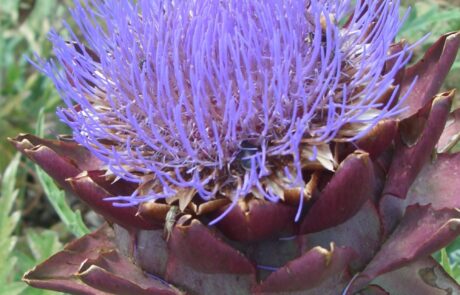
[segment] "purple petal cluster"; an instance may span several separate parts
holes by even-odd
[[[314,161],[320,146],[335,141],[357,141],[381,120],[396,116],[402,109],[395,77],[410,59],[409,46],[393,54],[390,49],[402,22],[399,16],[399,1],[255,0],[164,1],[156,0],[76,2],[72,13],[79,30],[77,34],[68,28],[72,43],[55,33],[51,34],[57,60],[45,63],[41,67],[53,80],[67,106],[58,111],[59,118],[72,128],[74,139],[94,153],[116,177],[141,184],[153,179],[159,184],[151,187],[142,186],[131,195],[112,198],[119,206],[134,205],[144,201],[174,197],[182,189],[192,189],[205,200],[213,199],[229,185],[234,186],[233,203],[250,192],[257,191],[266,199],[276,202],[279,197],[264,185],[263,179],[275,173],[281,173],[293,187],[305,186],[302,176],[302,149],[311,149],[309,160]]]

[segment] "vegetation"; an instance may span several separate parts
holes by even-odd
[[[62,19],[66,19],[69,0],[0,0],[0,150],[3,154],[0,158],[0,239],[0,294],[52,294],[53,292],[30,288],[20,281],[25,271],[59,250],[73,236],[80,236],[89,231],[84,224],[95,226],[95,222],[89,213],[82,219],[77,207],[84,213],[88,211],[80,204],[73,204],[71,196],[66,196],[46,175],[24,158],[19,157],[7,139],[20,133],[42,133],[46,136],[53,137],[66,132],[65,127],[57,122],[54,111],[61,101],[50,80],[45,77],[30,64],[26,57],[33,59],[34,52],[43,57],[52,56],[50,44],[47,40],[47,34],[52,27],[59,31],[63,26]],[[460,29],[460,3],[453,1],[436,1],[432,0],[414,1],[403,1],[403,5],[412,7],[400,36],[412,43],[431,32],[419,49],[421,53],[443,33]],[[460,281],[460,238],[437,255],[443,266],[453,277]],[[446,89],[455,88],[460,89],[460,57],[458,57],[445,84]],[[460,106],[458,97],[453,105]],[[417,50],[413,60],[420,57]],[[34,131],[38,122],[38,130]]]

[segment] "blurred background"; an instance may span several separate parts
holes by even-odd
[[[68,132],[65,127],[56,120],[55,109],[60,103],[60,99],[51,82],[33,67],[26,58],[33,58],[35,53],[44,58],[52,57],[51,46],[47,39],[47,34],[52,27],[59,32],[63,30],[65,20],[72,26],[68,11],[72,0],[0,0],[0,294],[51,294],[56,293],[30,288],[20,281],[25,271],[62,248],[65,243],[76,236],[80,236],[101,222],[98,217],[71,196],[65,194],[39,169],[23,157],[19,157],[6,138],[22,133],[41,134],[51,138]],[[414,61],[442,34],[451,31],[460,30],[460,0],[445,1],[439,0],[403,1],[402,15],[409,5],[412,9],[399,37],[414,42],[431,31],[427,41],[417,48]],[[460,281],[460,238],[443,250],[436,254],[436,258],[441,262],[447,271]],[[444,86],[445,89],[456,88],[460,90],[460,57],[458,57]],[[454,104],[460,107],[460,100],[458,94]]]

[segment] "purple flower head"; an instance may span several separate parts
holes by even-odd
[[[131,196],[119,196],[110,200],[119,206],[132,206],[150,200],[201,197],[204,201],[226,196],[236,205],[237,200],[248,194],[275,202],[280,199],[279,188],[305,187],[301,169],[315,162],[333,171],[336,164],[329,149],[330,142],[357,141],[381,120],[396,116],[402,109],[395,77],[410,59],[409,47],[390,54],[390,48],[401,25],[399,14],[399,1],[255,0],[164,1],[154,0],[123,1],[111,0],[80,4],[77,0],[72,12],[80,33],[69,32],[75,43],[69,43],[53,32],[51,36],[58,62],[64,70],[52,61],[43,65],[44,72],[52,78],[67,106],[57,112],[60,118],[72,128],[75,140],[89,149],[103,161],[114,176],[141,184]]]

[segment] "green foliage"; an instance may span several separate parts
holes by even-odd
[[[0,269],[0,294],[10,295],[23,294],[38,295],[57,294],[54,292],[36,289],[29,287],[21,281],[22,274],[35,265],[41,262],[62,248],[62,244],[59,242],[58,233],[52,230],[40,231],[36,229],[28,229],[23,237],[19,237],[14,234],[20,222],[20,218],[21,214],[20,210],[14,210],[15,205],[19,192],[16,188],[16,182],[17,170],[20,163],[20,157],[18,153],[8,166],[3,174],[1,184],[0,209],[0,261],[2,261]]]
[[[19,155],[16,155],[3,174],[1,185],[0,206],[1,210],[0,211],[0,261],[2,261],[2,266],[0,269],[0,294],[19,294],[27,287],[22,283],[16,280],[15,275],[15,269],[19,258],[11,254],[17,243],[17,237],[13,235],[14,231],[18,224],[21,213],[18,211],[11,212],[19,192],[15,189],[17,169],[19,165],[20,161]]]
[[[449,273],[451,276],[453,271],[451,264],[449,260],[449,255],[448,257],[447,249],[445,248],[441,250],[440,251],[440,262],[443,267],[447,273]]]
[[[23,245],[14,251],[14,255],[17,259],[17,273],[21,275],[39,263],[40,263],[63,248],[59,240],[58,233],[52,230],[27,229],[25,233],[25,240],[21,241]],[[27,286],[21,294],[26,295],[38,295],[59,294],[56,292],[33,288]],[[20,283],[25,287],[25,283]]]
[[[0,160],[0,172],[5,170],[2,178],[0,196],[0,295],[5,294],[11,295],[20,294],[42,295],[58,293],[29,287],[21,281],[22,275],[29,269],[38,264],[62,248],[57,231],[26,227],[22,224],[21,215],[25,188],[24,173],[16,173],[19,165],[27,167],[30,163],[20,161],[19,155],[14,157],[15,151],[6,139],[22,132],[33,133],[39,110],[43,108],[45,113],[40,116],[48,115],[46,130],[52,133],[61,133],[63,128],[55,123],[54,111],[60,100],[52,82],[39,72],[27,61],[26,57],[33,58],[35,52],[45,58],[51,55],[51,46],[47,39],[47,34],[52,27],[58,30],[62,27],[62,20],[66,15],[68,0],[0,0],[0,128],[2,136],[0,136],[0,149],[2,153]],[[68,226],[65,230],[79,236],[88,231],[81,219],[79,212],[74,213],[65,202],[64,193],[41,171],[37,171],[39,180],[63,221]],[[17,182],[21,186],[21,191],[16,190]],[[45,128],[41,125],[41,131]]]
[[[47,34],[52,26],[58,30],[62,27],[62,21],[67,9],[64,4],[70,1],[48,0],[0,0],[0,129],[3,133],[0,137],[0,149],[2,153],[0,160],[0,171],[3,171],[15,152],[11,145],[7,142],[6,138],[14,136],[21,132],[32,132],[38,110],[44,106],[47,113],[53,113],[60,100],[58,95],[51,81],[38,72],[26,59],[36,53],[45,57],[51,55],[51,46],[47,39]]]
[[[460,238],[458,238],[445,249],[441,250],[439,254],[435,256],[441,263],[446,271],[460,283]]]
[[[80,237],[90,232],[84,223],[78,210],[74,212],[69,206],[66,201],[64,192],[58,188],[53,179],[49,176],[37,165],[35,165],[35,171],[48,199],[69,232],[73,233],[76,237]],[[44,121],[43,110],[40,110],[37,123],[36,135],[40,137],[44,137]]]
[[[410,7],[410,12],[400,32],[399,36],[413,43],[428,34],[426,41],[415,51],[415,60],[421,57],[422,52],[425,52],[428,47],[437,40],[439,36],[448,32],[460,30],[460,2],[457,0],[455,1],[412,0],[408,1],[403,1],[404,7],[401,11],[401,15],[406,11],[406,7]],[[445,89],[460,88],[460,54],[453,66],[451,71],[445,82]],[[456,100],[455,106],[459,107],[459,100]]]
[[[445,28],[442,24],[448,23],[452,21],[458,22],[460,18],[460,9],[454,9],[448,10],[442,9],[437,3],[428,3],[424,6],[419,4],[420,5],[413,5],[404,25],[400,31],[400,35],[405,36],[411,39],[419,39],[425,34],[431,32],[430,37],[431,41],[435,41],[438,36],[435,32],[440,30],[440,33],[445,33]]]

